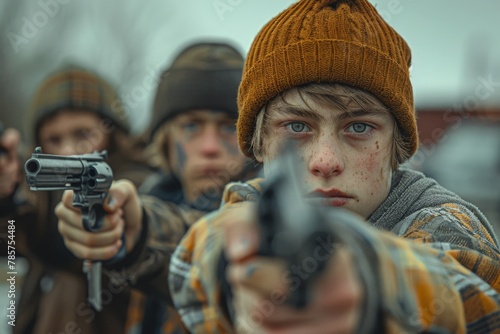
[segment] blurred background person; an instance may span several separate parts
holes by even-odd
[[[87,302],[87,278],[82,272],[82,261],[74,257],[67,249],[58,231],[57,220],[53,212],[56,204],[60,201],[62,192],[28,192],[26,188],[17,186],[17,191],[4,192],[2,200],[12,204],[2,214],[2,220],[15,219],[17,252],[28,260],[29,266],[17,303],[16,326],[12,328],[14,333],[66,333],[68,329],[80,333],[123,333],[130,290],[125,288],[115,289],[110,301],[103,301],[103,311],[95,312]],[[123,107],[114,88],[97,74],[77,66],[67,66],[49,75],[40,85],[34,97],[26,120],[34,139],[35,146],[41,146],[44,154],[69,155],[91,153],[95,150],[108,152],[108,162],[113,170],[114,178],[128,178],[138,185],[151,173],[142,156],[141,143],[130,136]],[[102,288],[106,289],[113,284],[107,276],[103,275]],[[22,162],[11,160],[13,166]],[[21,179],[19,175],[15,179],[18,184]]]
[[[190,44],[179,52],[171,64],[162,74],[154,100],[150,136],[152,140],[149,149],[151,164],[159,167],[159,172],[147,180],[139,191],[162,200],[165,206],[160,223],[167,228],[174,219],[183,221],[187,232],[188,227],[199,218],[219,206],[224,187],[228,182],[253,177],[259,170],[238,150],[235,125],[238,115],[236,101],[238,86],[241,79],[244,58],[238,50],[228,43],[203,41]],[[158,297],[144,297],[140,292],[134,292],[134,307],[130,312],[127,333],[180,333],[184,332],[177,312]]]
[[[19,155],[20,155],[20,148],[21,134],[17,129],[11,128],[4,128],[3,124],[0,120],[0,213],[9,212],[14,204],[14,197],[10,195],[15,193],[17,187],[22,173]],[[0,223],[0,256],[7,256],[9,250],[13,250],[7,247],[9,244],[8,235],[9,237],[8,220],[2,220]],[[11,240],[10,245],[15,247],[15,240]],[[13,230],[11,239],[15,239],[15,233]],[[3,263],[7,264],[7,257]],[[5,280],[9,277],[5,277]]]

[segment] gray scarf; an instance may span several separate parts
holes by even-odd
[[[377,228],[397,233],[401,226],[410,224],[415,214],[422,209],[427,208],[436,207],[448,203],[456,204],[464,207],[473,213],[485,228],[494,240],[497,247],[499,243],[492,227],[486,218],[476,206],[462,199],[457,195],[441,186],[433,179],[427,177],[419,172],[404,168],[399,168],[393,174],[391,190],[387,198],[369,218],[369,222]]]

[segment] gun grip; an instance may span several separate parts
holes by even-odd
[[[94,205],[89,208],[82,208],[82,219],[83,225],[86,231],[93,232],[100,230],[103,225],[106,214],[105,210],[99,205]]]
[[[123,233],[121,238],[122,242],[122,244],[117,254],[112,258],[108,260],[102,262],[108,265],[111,264],[111,265],[116,263],[124,259],[127,254],[126,251],[126,246],[125,242],[126,242],[125,238],[125,234]]]

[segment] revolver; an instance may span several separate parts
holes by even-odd
[[[67,156],[43,154],[41,148],[37,147],[31,157],[25,164],[26,179],[31,191],[74,190],[73,206],[81,209],[83,225],[86,231],[97,232],[102,226],[106,213],[102,206],[113,180],[113,171],[106,162],[107,156],[106,150],[100,153],[96,152],[89,154]],[[83,270],[87,275],[89,290],[88,302],[98,311],[102,310],[101,299],[101,275],[102,263],[85,260],[83,264]],[[123,246],[115,258],[124,257],[125,249]]]
[[[343,219],[341,216],[335,217],[328,217],[323,208],[308,201],[304,196],[305,191],[301,187],[300,181],[302,177],[299,172],[300,163],[295,155],[292,144],[288,142],[281,156],[271,162],[270,172],[263,185],[261,196],[257,204],[257,217],[260,235],[258,255],[280,258],[286,261],[288,268],[304,267],[309,260],[314,259],[315,250],[320,247],[331,256],[337,239],[327,221],[332,218]],[[309,302],[310,286],[323,272],[326,268],[328,260],[314,260],[316,269],[308,272],[307,278],[300,277],[299,282],[290,291],[287,302],[296,308],[304,308]],[[339,216],[342,213],[333,213]]]
[[[297,309],[303,309],[310,303],[314,283],[326,270],[330,260],[335,257],[336,249],[339,245],[348,245],[355,258],[365,285],[363,316],[363,322],[358,327],[356,333],[380,333],[380,302],[378,277],[373,274],[378,266],[377,259],[369,254],[374,253],[367,242],[369,238],[366,223],[357,216],[345,209],[325,206],[321,198],[306,198],[301,182],[303,176],[299,172],[301,163],[295,154],[292,143],[288,141],[282,154],[276,159],[270,162],[270,166],[257,203],[257,221],[260,239],[257,255],[282,259],[291,273],[293,268],[305,268],[308,274],[295,278],[295,285],[290,287],[285,303]],[[232,305],[232,289],[225,275],[228,260],[223,253],[218,265],[217,271],[223,294],[222,309],[234,324],[235,314]],[[318,256],[320,248],[322,253],[327,255]]]
[[[257,202],[257,221],[260,239],[257,255],[278,258],[285,260],[288,270],[298,266],[303,267],[308,260],[314,258],[316,247],[321,247],[329,253],[328,259],[333,253],[337,239],[327,221],[325,213],[320,207],[306,201],[300,184],[301,176],[298,170],[299,161],[296,157],[291,143],[285,146],[283,154],[270,163],[270,169],[262,186],[262,190]],[[286,300],[288,304],[298,309],[305,308],[310,301],[310,290],[315,280],[323,273],[326,268],[328,261],[324,259],[316,262],[316,268],[291,288]],[[224,252],[219,261],[217,271],[224,297],[223,305],[224,311],[233,322],[235,317],[232,305],[233,294],[232,289],[225,275],[228,261]],[[344,219],[340,216],[332,218]]]

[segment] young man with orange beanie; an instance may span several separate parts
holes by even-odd
[[[220,211],[195,224],[178,247],[171,262],[170,285],[174,303],[191,332],[215,333],[236,330],[249,333],[380,333],[422,332],[437,333],[489,333],[500,329],[500,254],[496,237],[488,222],[478,209],[419,173],[398,167],[417,150],[418,140],[409,71],[411,56],[409,47],[366,0],[301,0],[270,21],[255,38],[247,58],[238,97],[239,114],[238,129],[240,148],[247,155],[262,163],[267,176],[273,161],[278,157],[285,142],[293,141],[303,166],[303,185],[308,196],[321,199],[327,206],[346,208],[360,217],[350,219],[358,237],[349,243],[340,242],[320,277],[313,283],[309,303],[303,309],[295,309],[284,301],[283,294],[294,289],[310,274],[306,263],[287,271],[277,261],[258,255],[260,231],[255,218],[255,205],[248,199],[257,198],[263,180],[226,186],[226,203]],[[226,307],[216,273],[223,249],[230,264],[226,272],[234,295],[233,303]],[[340,232],[332,222],[330,232],[334,235]],[[232,326],[225,313],[236,315]]]
[[[186,326],[193,333],[245,332],[250,333],[416,333],[490,333],[500,330],[500,253],[497,239],[488,222],[478,209],[419,173],[400,167],[417,149],[418,140],[409,71],[411,56],[407,44],[382,18],[367,0],[300,0],[268,23],[254,40],[245,64],[238,99],[238,135],[241,150],[263,164],[266,176],[286,142],[293,141],[302,165],[304,194],[332,207],[347,209],[345,226],[333,221],[325,221],[339,240],[334,250],[326,246],[314,255],[326,262],[324,271],[312,284],[305,308],[295,308],[285,302],[287,291],[293,291],[311,272],[299,266],[286,271],[279,260],[258,255],[260,237],[254,201],[259,198],[262,180],[231,184],[226,187],[221,208],[194,224],[177,248],[170,262],[170,295]],[[128,237],[132,245],[148,224],[143,219],[139,204],[117,185],[113,194],[125,214],[111,210],[109,219],[119,219],[135,232]],[[72,247],[74,251],[99,259],[109,258],[119,250],[119,237],[107,240],[103,238],[94,240],[101,248],[82,242]],[[224,252],[228,260],[227,276],[234,299],[228,304],[219,279],[221,258]],[[347,242],[344,232],[348,230],[352,238]],[[62,219],[59,225],[70,224],[69,220]]]

